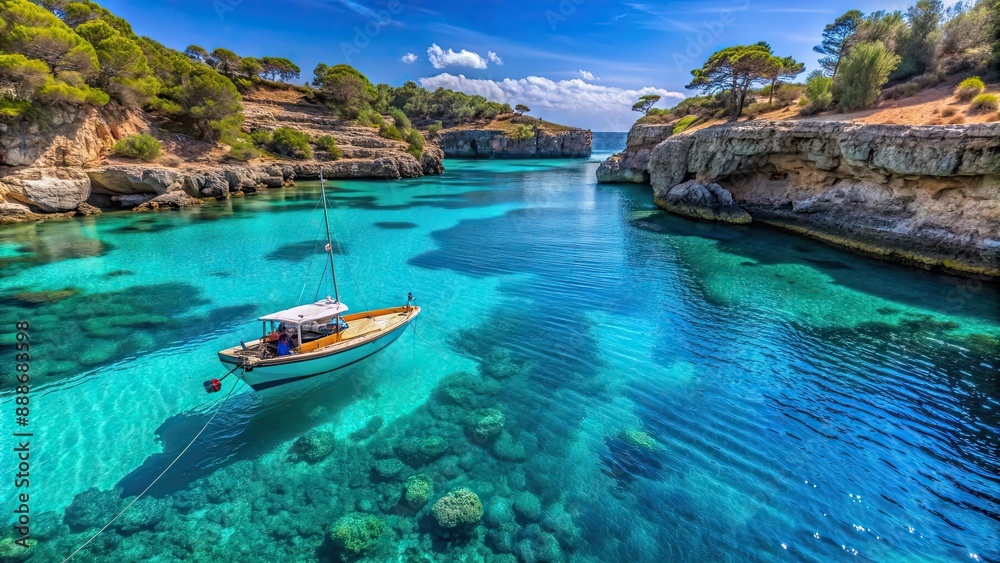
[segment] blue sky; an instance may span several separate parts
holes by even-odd
[[[700,66],[713,51],[726,46],[767,40],[777,54],[807,62],[807,71],[818,67],[812,47],[820,42],[823,26],[847,10],[905,9],[908,3],[878,0],[861,3],[839,0],[817,3],[764,0],[710,0],[706,2],[563,0],[453,2],[417,0],[288,0],[281,2],[257,0],[165,0],[146,2],[107,0],[101,4],[132,22],[136,32],[181,50],[193,42],[210,50],[221,45],[245,56],[274,56],[290,58],[303,69],[302,82],[310,80],[316,63],[350,63],[375,81],[398,85],[412,79],[431,89],[442,86],[485,95],[503,102],[528,104],[534,116],[600,131],[626,131],[637,116],[629,107],[640,94],[659,92],[665,107],[696,93],[685,89],[692,69]]]

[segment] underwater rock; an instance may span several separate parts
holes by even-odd
[[[406,480],[404,500],[409,507],[416,510],[424,506],[428,501],[432,493],[432,481],[426,474],[419,474],[410,477]]]
[[[554,563],[564,561],[558,542],[555,537],[550,534],[542,532],[537,534],[532,538],[526,538],[519,542],[515,548],[515,552],[521,562],[530,563]]]
[[[415,468],[426,464],[442,456],[448,448],[447,442],[443,439],[437,436],[433,436],[428,438],[413,438],[406,440],[401,443],[396,445],[395,452],[403,462]]]
[[[494,443],[492,449],[493,455],[497,458],[504,461],[519,462],[526,460],[528,456],[526,449],[520,442],[516,442],[508,432],[504,431]]]
[[[378,518],[369,514],[351,513],[339,519],[330,529],[330,539],[339,547],[354,554],[362,554],[371,550],[375,547],[385,527],[384,523]]]
[[[489,547],[499,554],[513,554],[516,542],[516,527],[508,524],[503,526],[498,529],[488,530],[486,537],[486,542]]]
[[[140,531],[152,529],[164,519],[169,509],[169,504],[164,500],[152,498],[143,498],[136,502],[114,523],[114,527],[123,535],[130,535]]]
[[[109,522],[123,507],[123,502],[118,492],[114,491],[102,491],[96,488],[91,488],[76,495],[71,504],[65,509],[64,522],[72,531],[76,532],[99,529]]]
[[[490,554],[486,557],[485,562],[488,563],[518,563],[517,557],[511,554],[503,553],[498,554]]]
[[[371,470],[381,479],[388,480],[393,479],[401,473],[406,466],[398,459],[392,458],[376,461]]]
[[[253,473],[253,463],[247,460],[243,460],[216,471],[199,482],[200,486],[197,489],[205,498],[209,502],[217,504],[229,501],[232,497],[234,491],[240,490],[251,481]]]
[[[459,488],[438,499],[432,508],[432,512],[439,525],[445,528],[454,528],[462,524],[471,524],[479,521],[485,511],[478,496],[468,488]]]
[[[655,439],[643,430],[634,428],[630,428],[623,431],[622,438],[630,445],[652,451],[656,449],[656,443]]]
[[[498,347],[494,347],[483,359],[480,368],[483,375],[490,378],[501,380],[522,374],[525,370],[523,365],[518,363],[513,360],[510,352],[506,349]]]
[[[21,305],[34,306],[61,301],[68,298],[73,297],[81,293],[80,288],[68,288],[64,289],[48,291],[26,292],[15,293],[12,297],[13,300],[20,302]]]
[[[313,429],[308,432],[297,440],[292,446],[291,451],[295,459],[309,463],[315,463],[327,457],[334,450],[335,436],[332,432]]]
[[[502,411],[494,408],[487,408],[485,409],[478,409],[470,413],[466,419],[466,428],[476,443],[483,444],[493,438],[502,431],[505,421],[505,417]]]
[[[12,563],[20,563],[28,560],[33,555],[34,547],[38,544],[38,540],[27,538],[23,543],[27,544],[27,548],[23,545],[15,543],[15,537],[6,537],[0,541],[0,561]]]
[[[380,430],[384,423],[384,419],[380,416],[374,416],[366,423],[364,427],[350,434],[350,439],[354,441],[362,441],[372,437]]]
[[[435,395],[437,399],[443,402],[471,408],[475,408],[488,406],[490,397],[498,393],[500,389],[499,384],[494,381],[486,379],[480,376],[466,372],[457,372],[445,377],[438,385],[435,390]]]
[[[496,496],[490,502],[485,512],[484,520],[487,526],[491,528],[500,528],[501,526],[514,523],[513,505],[512,501],[508,498]]]
[[[529,522],[537,522],[541,520],[542,516],[542,505],[539,499],[534,495],[528,492],[522,492],[516,499],[513,507],[518,516]]]

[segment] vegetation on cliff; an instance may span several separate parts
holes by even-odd
[[[420,160],[426,142],[418,127],[470,123],[512,112],[511,106],[490,101],[485,98],[442,89],[431,92],[410,81],[400,87],[371,83],[361,72],[347,65],[317,65],[311,85],[293,86],[271,82],[299,79],[301,71],[293,61],[278,57],[244,57],[222,46],[210,50],[191,44],[183,53],[166,47],[149,38],[137,36],[127,21],[90,0],[0,0],[0,120],[46,122],[62,106],[127,108],[144,111],[157,128],[194,137],[211,143],[222,142],[232,146],[228,156],[243,161],[269,154],[286,154],[294,158],[311,153],[310,141],[296,140],[294,149],[282,144],[275,149],[270,138],[263,144],[242,130],[245,119],[242,94],[273,86],[300,91],[306,99],[324,102],[335,115],[377,128],[383,137],[408,143],[407,152]],[[342,156],[332,136],[322,149],[334,160]]]
[[[845,112],[871,108],[880,100],[910,97],[927,88],[934,87],[952,75],[986,74],[990,66],[1000,71],[1000,4],[994,0],[975,0],[960,2],[946,9],[940,0],[919,0],[904,11],[878,11],[866,14],[858,10],[849,10],[824,28],[822,42],[813,49],[824,56],[805,84],[781,84],[803,70],[794,60],[775,57],[766,43],[725,48],[711,55],[702,67],[692,71],[693,79],[688,88],[701,88],[707,95],[687,98],[671,109],[654,108],[657,96],[644,96],[631,108],[645,115],[638,122],[674,124],[692,115],[698,124],[712,119],[752,117],[800,103],[802,115],[811,115],[832,108]],[[955,94],[964,102],[969,102],[983,92],[967,85]],[[991,109],[988,99],[982,104],[969,108],[970,115]]]

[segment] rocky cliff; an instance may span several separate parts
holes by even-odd
[[[649,157],[652,151],[659,143],[671,136],[674,125],[654,124],[635,124],[628,133],[625,151],[609,158],[598,167],[597,174],[597,180],[601,183],[650,183],[648,168]]]
[[[441,131],[439,138],[439,144],[446,157],[467,158],[585,158],[590,156],[593,136],[591,130],[564,128],[552,131],[542,128],[537,128],[532,136],[523,140],[516,140],[510,132],[500,129],[480,129],[458,128]]]
[[[286,186],[298,179],[316,179],[322,171],[326,178],[400,179],[443,173],[443,152],[431,142],[427,144],[419,161],[407,152],[408,144],[380,137],[377,130],[330,117],[323,106],[311,106],[293,99],[281,104],[249,95],[244,101],[246,130],[290,126],[316,136],[330,134],[337,140],[344,157],[339,160],[278,161],[260,158],[243,164],[225,158],[226,148],[158,130],[145,113],[126,110],[112,103],[102,109],[50,108],[44,124],[22,121],[0,123],[0,222],[31,220],[53,215],[94,214],[99,208],[118,207],[135,208],[156,197],[180,191],[190,198],[167,197],[172,206],[191,202],[191,198],[226,198],[233,194]],[[151,165],[109,156],[117,139],[152,130],[162,141],[166,155]]]
[[[990,277],[1000,277],[1000,123],[947,126],[906,126],[827,122],[799,121],[795,122],[754,122],[714,127],[666,139],[650,151],[647,170],[657,203],[666,209],[688,215],[727,220],[743,209],[754,221],[775,225],[864,253],[927,268]]]

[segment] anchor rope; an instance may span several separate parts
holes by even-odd
[[[227,395],[217,404],[218,406],[210,418],[189,443],[159,475],[133,500],[120,512],[113,518],[102,528],[68,556],[64,559],[62,563],[66,563],[104,532],[127,511],[155,485],[180,459],[190,448],[204,432],[221,410],[221,408],[238,388],[241,388],[246,383],[241,380],[241,386],[234,385]],[[225,375],[231,374],[243,366],[238,366]]]

